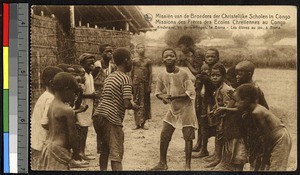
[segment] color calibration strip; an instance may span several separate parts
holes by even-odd
[[[4,155],[3,159],[4,167],[4,173],[10,173],[9,149],[9,62],[8,64],[9,56],[9,13],[10,15],[9,8],[9,4],[5,3],[3,3],[3,141]]]
[[[3,132],[3,139],[4,155],[3,159],[4,169],[4,173],[28,173],[28,123],[28,80],[28,4],[7,3],[3,3]]]
[[[17,74],[17,87],[13,90],[17,91],[17,105],[18,103],[17,112],[18,117],[17,119],[18,129],[17,133],[18,133],[17,137],[18,147],[17,145],[18,153],[18,173],[28,173],[28,161],[29,163],[28,154],[28,146],[29,142],[28,125],[29,118],[28,114],[29,108],[28,102],[29,96],[28,92],[29,86],[29,80],[28,76],[29,68],[29,49],[28,45],[29,41],[29,34],[28,30],[29,30],[28,26],[29,22],[28,5],[27,3],[18,3],[17,19],[17,29],[18,33],[17,37],[18,45],[17,50],[18,56],[17,54],[18,59],[10,60],[10,64],[14,64],[18,69],[13,73]]]

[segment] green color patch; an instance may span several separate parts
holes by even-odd
[[[8,132],[9,130],[9,90],[5,90],[4,88],[3,93],[3,130],[4,132]]]

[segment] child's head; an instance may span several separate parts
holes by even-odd
[[[211,67],[216,63],[219,61],[219,51],[217,49],[211,48],[207,50],[205,54],[205,63],[209,65]]]
[[[199,48],[197,48],[194,52],[194,59],[195,59],[202,62],[202,64],[205,59],[205,51],[203,49]]]
[[[227,71],[226,76],[226,80],[228,81],[229,85],[230,85],[234,88],[238,87],[237,86],[236,75],[235,66],[231,66]]]
[[[164,63],[166,67],[174,67],[175,65],[176,60],[177,58],[175,50],[170,48],[166,48],[168,49],[163,50],[162,55],[163,63]]]
[[[123,66],[125,71],[126,72],[130,72],[132,68],[132,63],[131,54],[129,50],[125,48],[119,48],[115,50],[113,54],[113,58],[114,62],[117,66]]]
[[[59,64],[56,66],[58,67],[64,71],[65,72],[70,72],[74,71],[71,65],[63,63]]]
[[[182,38],[181,36],[177,43],[177,45],[184,54],[186,54],[190,52],[191,51],[191,47],[194,46],[194,41],[191,37],[187,35],[183,35]]]
[[[63,72],[59,72],[53,79],[53,88],[56,95],[64,102],[69,103],[73,103],[76,97],[76,95],[80,89],[78,84],[75,78],[69,73]]]
[[[101,46],[100,44],[99,51],[101,55],[102,55],[103,59],[108,61],[111,60],[112,56],[113,50],[112,46],[108,44],[102,44]]]
[[[252,78],[255,68],[254,64],[252,62],[245,60],[247,61],[242,61],[237,64],[235,68],[236,72],[236,79],[238,84],[240,85],[245,83],[249,83],[252,79]]]
[[[213,65],[210,76],[213,83],[216,87],[220,86],[224,81],[226,77],[226,70],[223,64],[219,63],[217,63]]]
[[[207,64],[203,64],[201,67],[201,74],[210,75],[210,72],[211,74],[210,68]]]
[[[80,64],[84,69],[87,73],[89,73],[94,70],[94,68],[95,56],[92,55],[87,53],[83,53],[79,58]]]
[[[43,70],[41,78],[44,86],[49,87],[47,88],[52,88],[52,84],[54,76],[60,72],[64,72],[63,71],[61,68],[54,66],[48,66]]]
[[[83,67],[79,65],[72,65],[72,66],[74,69],[74,73],[72,74],[76,79],[78,83],[80,83],[84,84],[85,80],[85,71]]]
[[[139,55],[144,56],[145,52],[145,45],[141,43],[140,43],[136,45],[136,51]]]
[[[244,110],[250,107],[251,105],[256,104],[257,104],[258,94],[257,88],[251,84],[244,84],[236,88],[233,94],[233,97],[236,102],[236,107],[240,110]]]

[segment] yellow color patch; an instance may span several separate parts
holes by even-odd
[[[8,47],[3,47],[3,89],[9,89],[9,60],[8,62],[9,58],[9,51]]]

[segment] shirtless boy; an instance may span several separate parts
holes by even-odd
[[[75,100],[75,97],[78,90],[78,84],[75,79],[71,74],[65,72],[61,72],[56,75],[53,80],[54,98],[52,102],[49,107],[48,113],[49,123],[49,136],[42,151],[41,159],[41,163],[44,170],[69,170],[69,162],[72,158],[75,160],[80,160],[79,151],[78,139],[76,131],[76,120],[75,116],[74,111],[69,104],[70,102]],[[73,153],[71,155],[71,148]]]
[[[260,159],[260,163],[258,167],[257,165],[254,170],[263,171],[285,171],[287,167],[288,160],[291,149],[292,144],[290,135],[287,129],[278,117],[277,117],[266,108],[258,103],[258,91],[256,87],[250,84],[245,84],[238,87],[233,94],[233,97],[236,103],[237,110],[242,111],[248,111],[248,115],[246,115],[244,120],[246,121],[245,126],[246,127],[251,124],[257,129],[251,132],[255,133],[256,132],[260,142],[260,146],[256,150],[261,153],[261,157],[256,157],[256,159]]]

